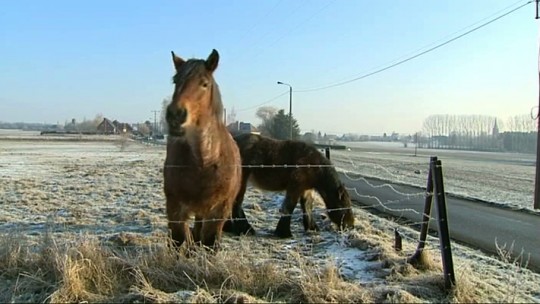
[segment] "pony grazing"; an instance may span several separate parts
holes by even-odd
[[[271,191],[287,191],[281,210],[282,214],[275,231],[276,236],[284,238],[293,236],[290,228],[291,214],[300,199],[303,213],[303,222],[305,230],[314,230],[318,229],[311,215],[313,199],[309,199],[310,190],[316,190],[323,199],[328,211],[329,218],[340,229],[354,227],[354,218],[348,193],[344,187],[330,161],[326,158],[313,146],[301,141],[283,140],[277,140],[254,134],[241,134],[234,138],[240,150],[242,161],[242,184],[233,209],[233,219],[227,223],[226,230],[239,234],[255,233],[253,229],[245,217],[242,204],[248,181],[258,188]],[[261,165],[266,165],[262,168],[256,168]]]
[[[238,148],[222,120],[223,108],[219,88],[212,75],[218,66],[219,54],[214,49],[206,60],[196,59],[184,60],[172,53],[176,73],[173,79],[175,86],[171,102],[166,108],[166,119],[169,130],[166,158],[164,165],[164,187],[168,224],[174,244],[179,247],[185,241],[190,248],[195,242],[211,247],[216,247],[220,239],[225,220],[230,217],[234,202],[240,186],[241,176],[241,163]],[[188,221],[191,216],[195,216],[195,222],[192,234]]]

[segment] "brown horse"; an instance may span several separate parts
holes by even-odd
[[[196,59],[184,60],[172,53],[176,73],[173,79],[175,87],[171,102],[166,109],[166,119],[169,129],[166,158],[164,166],[164,190],[166,198],[166,210],[172,237],[175,245],[180,246],[185,240],[189,247],[195,242],[200,242],[204,245],[217,247],[225,220],[230,217],[234,201],[240,187],[241,175],[241,163],[238,148],[223,122],[223,108],[219,88],[213,77],[213,73],[217,67],[220,55],[214,49],[206,60]],[[193,214],[196,219],[192,233],[189,227],[188,220]]]
[[[309,190],[316,190],[324,200],[330,218],[340,229],[353,227],[354,221],[350,198],[330,161],[326,158],[313,146],[301,141],[277,140],[254,134],[241,134],[234,138],[240,150],[242,161],[242,184],[233,209],[233,220],[227,222],[226,230],[239,234],[253,234],[254,230],[245,217],[242,204],[248,181],[258,188],[271,191],[281,191],[286,190],[285,198],[281,209],[282,215],[275,231],[276,236],[284,238],[292,236],[290,228],[291,214],[300,199],[303,213],[303,222],[305,230],[317,230],[317,226],[311,216],[312,200],[308,199]],[[263,169],[259,165],[264,165]],[[276,165],[275,169],[271,165]]]

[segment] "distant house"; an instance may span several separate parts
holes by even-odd
[[[235,135],[248,133],[259,134],[261,134],[260,133],[257,128],[250,123],[239,122],[237,121],[228,125],[227,128],[231,134]]]
[[[331,145],[335,145],[337,140],[338,140],[338,136],[336,135],[329,135],[325,134],[322,139],[321,139],[317,142],[320,144]]]
[[[116,120],[115,119],[112,123],[116,126],[116,129],[118,133],[133,133],[133,128],[130,124],[126,123],[119,122]]]
[[[122,123],[116,120],[112,121],[106,118],[104,118],[102,122],[97,126],[97,133],[102,134],[114,134],[129,133],[133,133],[133,128],[130,124],[126,123]]]
[[[104,118],[102,122],[97,126],[97,133],[102,134],[117,134],[117,129],[113,122],[106,118]]]

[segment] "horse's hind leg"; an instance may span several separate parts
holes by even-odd
[[[319,229],[313,217],[312,211],[313,209],[313,202],[311,198],[309,200],[306,196],[306,193],[300,197],[300,201],[301,207],[303,214],[303,223],[305,231],[319,231]]]
[[[290,186],[286,194],[281,210],[282,214],[275,231],[275,235],[281,238],[285,238],[292,237],[292,234],[290,226],[291,222],[291,217],[294,210],[299,200],[300,194],[297,190],[290,190],[295,188]]]
[[[250,172],[246,170],[243,170],[242,175],[242,183],[239,191],[237,195],[233,206],[231,219],[228,219],[223,227],[223,231],[233,233],[237,235],[254,235],[255,231],[248,221],[242,206],[243,201],[247,186],[247,182],[249,177]]]

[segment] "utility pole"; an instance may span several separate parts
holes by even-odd
[[[418,140],[418,132],[416,132],[415,135],[415,152],[414,156],[416,157],[417,156]]]
[[[289,137],[291,141],[293,138],[293,129],[292,110],[292,86],[289,84],[278,81],[277,84],[285,85],[289,87],[289,122],[290,135]]]
[[[539,49],[539,55],[538,59],[539,59],[538,65],[539,65],[538,71],[539,91],[538,99],[539,105],[538,111],[536,119],[537,119],[537,140],[536,163],[535,185],[534,194],[534,200],[533,209],[540,209],[540,170],[539,166],[540,158],[540,47]],[[540,0],[536,0],[536,15],[535,19],[539,19],[539,6]]]
[[[154,110],[152,111],[150,111],[154,113],[154,133],[158,133],[157,130],[157,113],[161,111]],[[157,134],[154,134],[154,138],[155,136]]]
[[[289,118],[290,136],[290,140],[293,140],[293,128],[292,111],[292,86],[290,86],[289,95],[290,98],[289,103]]]

